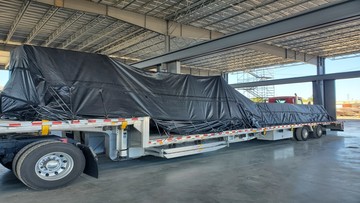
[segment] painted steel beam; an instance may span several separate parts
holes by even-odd
[[[26,11],[31,3],[31,1],[30,0],[26,0],[26,2],[25,0],[17,15],[15,18],[15,19],[9,30],[9,34],[8,32],[5,42],[6,43],[10,41],[12,37],[15,32],[18,25]]]
[[[232,87],[237,88],[255,87],[260,86],[277,85],[286,84],[297,83],[310,82],[322,80],[328,80],[345,79],[356,78],[360,78],[360,71],[354,71],[350,72],[336,73],[330,74],[318,75],[301,77],[289,78],[283,79],[269,80],[253,82],[246,83],[242,83],[230,84]]]
[[[161,55],[161,56],[156,57],[132,64],[134,67],[143,68],[153,66],[163,63],[195,57],[235,47],[242,47],[264,42],[276,38],[306,31],[313,30],[317,28],[323,27],[346,21],[360,18],[360,1],[353,0],[340,3],[310,11],[302,14],[281,20],[271,23],[233,34],[227,35],[223,37],[186,48]]]
[[[179,37],[199,39],[213,39],[219,37],[224,35],[219,32],[206,29],[178,23],[173,21],[167,21],[163,19],[150,16],[129,11],[125,10],[115,7],[84,0],[56,0],[58,1],[50,0],[33,0],[35,1],[54,6],[66,8],[80,11],[85,12],[98,14],[115,18],[123,21],[161,34],[174,36]]]
[[[317,60],[318,56],[313,55],[299,52],[287,49],[286,49],[263,43],[259,43],[261,44],[257,44],[251,45],[245,48],[249,48],[258,51],[271,54],[277,56],[281,57],[284,59],[288,59],[295,60],[295,61],[308,63],[313,65],[317,65]]]

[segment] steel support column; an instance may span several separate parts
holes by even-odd
[[[164,37],[164,41],[165,47],[164,46],[165,53],[169,53],[171,49],[170,44],[170,37],[169,35],[165,35]],[[161,63],[161,65],[158,69],[158,72],[168,72],[168,63]]]
[[[180,61],[176,61],[168,63],[167,64],[167,72],[179,74],[181,73]]]
[[[324,84],[323,80],[315,80],[317,81],[313,81],[313,94],[314,104],[323,105],[324,105]],[[319,57],[317,59],[317,74],[318,76],[326,74],[325,73],[325,58]]]
[[[324,80],[324,93],[325,97],[324,102],[324,106],[327,111],[329,114],[331,116],[336,119],[336,97],[335,84],[335,80]]]
[[[180,61],[171,61],[173,62],[162,63],[160,69],[157,70],[163,72],[167,72],[179,74],[181,73],[181,68]],[[165,44],[165,52],[168,53],[171,51],[170,36],[171,35],[165,35],[165,40],[164,38]]]
[[[228,73],[222,72],[221,75],[228,84]]]
[[[165,52],[168,53],[171,51],[170,42],[170,36],[169,35],[165,35]]]

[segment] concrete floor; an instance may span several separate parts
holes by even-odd
[[[0,166],[0,203],[23,202],[62,202],[66,203],[75,202],[169,202],[307,202],[360,202],[360,121],[346,121],[346,132],[331,132],[326,136],[320,139],[312,139],[305,142],[297,142],[290,140],[277,141],[273,142],[256,140],[243,143],[234,144],[229,148],[210,153],[168,160],[152,157],[144,157],[140,159],[122,162],[113,162],[102,159],[100,166],[100,178],[96,179],[83,175],[74,183],[66,188],[50,191],[33,191],[24,186],[11,172]]]

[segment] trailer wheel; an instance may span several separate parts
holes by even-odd
[[[306,141],[308,139],[309,135],[309,131],[307,127],[306,126],[302,126],[304,127],[298,128],[296,130],[296,137],[298,141]]]
[[[323,127],[321,125],[317,125],[314,130],[313,134],[312,134],[314,138],[321,138],[323,134]]]
[[[49,142],[58,142],[54,140],[39,140],[41,141],[37,141],[29,144],[24,147],[18,152],[16,154],[14,158],[13,157],[12,165],[12,169],[16,177],[18,177],[16,167],[17,167],[17,163],[22,154],[30,148],[40,143]]]
[[[296,128],[293,132],[293,137],[296,141],[300,141],[297,137],[297,132],[298,128]]]
[[[53,189],[65,186],[82,174],[85,166],[85,158],[81,150],[71,144],[56,142],[43,142],[35,145],[26,150],[20,157],[17,163],[16,169],[18,178],[26,185],[31,188],[36,190],[49,189]]]

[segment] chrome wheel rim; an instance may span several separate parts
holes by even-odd
[[[45,155],[40,158],[37,162],[35,166],[35,171],[38,177],[44,180],[48,181],[52,181],[59,180],[67,176],[72,170],[74,166],[74,161],[72,157],[66,153],[62,152],[53,152]]]
[[[303,138],[306,139],[307,138],[309,133],[307,132],[309,131],[305,131],[303,134]]]
[[[317,134],[319,136],[323,135],[322,134],[322,130],[323,129],[319,128]]]

